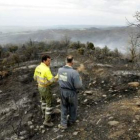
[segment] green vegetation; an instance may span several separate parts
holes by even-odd
[[[83,48],[79,48],[78,51],[79,54],[84,55],[84,49]]]
[[[95,50],[94,44],[91,42],[87,42],[87,48],[93,50]]]
[[[37,60],[40,59],[40,55],[47,52],[57,52],[59,56],[59,52],[63,51],[65,54],[66,55],[68,54],[68,50],[76,50],[75,53],[89,57],[92,59],[96,57],[96,59],[102,60],[108,57],[117,57],[121,56],[121,53],[116,48],[114,51],[110,51],[110,49],[106,46],[103,48],[95,47],[93,43],[92,42],[82,43],[80,41],[74,42],[70,41],[70,38],[64,36],[61,41],[57,41],[45,42],[38,42],[32,41],[30,38],[29,42],[28,42],[24,44],[9,44],[2,46],[0,44],[0,55],[1,65],[0,67],[12,67],[15,65],[19,66],[22,62],[33,60]]]

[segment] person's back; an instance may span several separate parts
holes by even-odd
[[[71,67],[66,65],[66,66],[63,67],[58,70],[59,78],[59,84],[61,88],[66,89],[77,91],[75,90],[78,89],[82,87],[82,81],[80,79],[79,73]]]

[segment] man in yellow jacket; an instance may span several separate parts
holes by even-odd
[[[57,76],[53,77],[52,72],[51,74],[50,66],[51,60],[50,56],[46,55],[44,55],[43,57],[42,55],[42,60],[41,64],[36,67],[34,74],[34,80],[37,81],[38,85],[38,89],[41,97],[41,106],[43,113],[45,110],[45,119],[43,123],[45,125],[49,126],[53,126],[53,123],[51,121],[51,116],[53,108],[52,107],[52,95],[50,89],[50,85],[56,81],[57,81]]]

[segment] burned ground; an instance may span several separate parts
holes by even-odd
[[[87,60],[84,64],[85,68],[80,74],[83,80],[83,90],[79,91],[78,96],[78,117],[76,123],[68,128],[67,130],[61,130],[57,127],[60,121],[60,114],[54,114],[52,117],[54,123],[54,127],[50,128],[44,127],[42,124],[44,119],[40,107],[40,99],[36,84],[33,80],[33,76],[34,68],[19,69],[13,72],[7,77],[0,80],[0,104],[1,102],[0,111],[0,139],[3,140],[27,139],[34,140],[54,140],[58,139],[65,140],[76,139],[83,140],[87,139],[90,140],[119,140],[123,139],[128,140],[136,140],[140,139],[140,103],[139,99],[140,93],[139,87],[131,86],[127,84],[130,82],[140,82],[140,76],[138,72],[134,71],[127,70],[131,68],[129,68],[124,65],[119,69],[118,65],[97,64]],[[54,98],[54,102],[53,104],[56,108],[60,108],[60,93],[58,83],[52,85],[52,93]],[[52,67],[53,74],[56,74],[58,67]],[[82,62],[79,61],[77,65]]]

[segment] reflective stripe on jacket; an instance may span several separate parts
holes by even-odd
[[[55,81],[55,80],[51,72],[50,68],[43,63],[40,64],[40,65],[36,67],[34,74],[34,80],[37,81],[38,85],[38,86],[42,87],[46,87]]]

